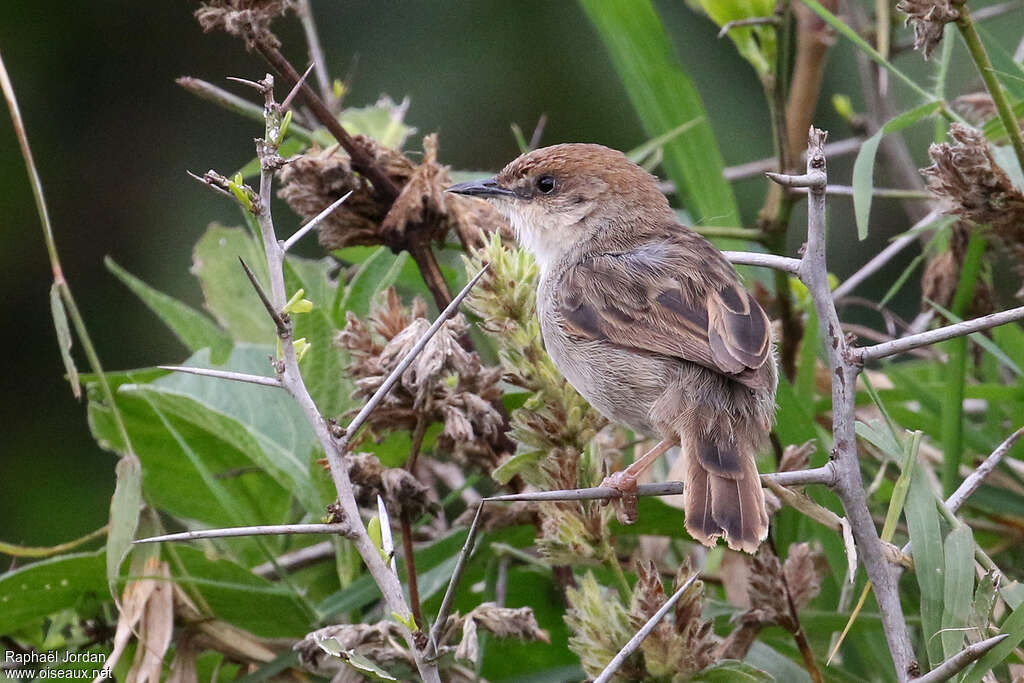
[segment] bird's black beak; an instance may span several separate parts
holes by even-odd
[[[515,196],[513,192],[500,186],[494,178],[490,178],[484,180],[472,181],[460,183],[447,188],[447,192],[483,198],[494,197],[508,197]]]

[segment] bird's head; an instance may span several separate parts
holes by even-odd
[[[521,245],[532,252],[542,271],[546,271],[572,248],[602,234],[615,241],[673,218],[666,197],[658,190],[655,178],[620,152],[600,145],[575,143],[542,148],[517,157],[493,178],[457,184],[447,189],[451,192],[487,199],[509,220]]]

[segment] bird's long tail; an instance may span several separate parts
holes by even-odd
[[[681,457],[685,459],[685,526],[690,535],[705,545],[713,546],[719,537],[724,538],[731,549],[754,553],[768,534],[768,517],[755,460],[756,447],[726,442],[720,439],[681,434]]]

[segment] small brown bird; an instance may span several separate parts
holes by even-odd
[[[626,493],[636,488],[636,477],[674,444],[680,443],[685,466],[685,525],[692,537],[709,546],[722,536],[730,547],[753,553],[766,537],[769,522],[754,458],[774,421],[777,374],[769,319],[722,254],[700,235],[678,223],[654,177],[613,149],[591,144],[562,144],[533,151],[518,157],[493,178],[449,187],[449,191],[489,199],[510,221],[521,244],[533,254],[540,269],[537,304],[545,346],[559,371],[605,417],[663,441],[628,468],[604,482]]]

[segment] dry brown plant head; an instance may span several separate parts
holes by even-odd
[[[487,202],[444,192],[451,182],[447,169],[437,161],[438,145],[436,133],[423,139],[423,162],[417,165],[400,152],[382,146],[369,137],[355,136],[355,141],[400,189],[399,196],[392,202],[381,198],[367,180],[352,169],[349,158],[334,146],[323,150],[316,148],[291,158],[279,174],[282,185],[279,194],[298,215],[311,219],[351,190],[352,196],[323,222],[319,231],[319,242],[327,250],[360,245],[385,245],[396,251],[406,248],[410,242],[442,241],[453,230],[464,245],[480,246],[484,236],[496,230],[510,237],[509,225]]]
[[[437,441],[438,449],[451,454],[456,462],[490,471],[502,454],[495,451],[504,419],[492,404],[502,397],[500,368],[483,366],[477,353],[463,347],[461,341],[467,330],[466,320],[460,315],[448,321],[402,374],[398,382],[366,422],[370,430],[377,433],[401,430],[413,431],[420,425],[443,421],[444,428]],[[409,310],[402,305],[394,288],[388,288],[383,301],[373,306],[368,325],[349,311],[346,326],[336,337],[337,344],[350,352],[351,359],[348,370],[356,382],[355,398],[366,399],[374,393],[429,327],[425,304],[417,298]]]
[[[947,204],[946,212],[974,224],[988,225],[993,233],[1003,244],[1012,257],[1017,273],[1024,273],[1024,195],[995,160],[987,141],[981,131],[959,124],[951,124],[949,133],[954,142],[930,145],[929,153],[934,165],[922,170],[931,192]],[[946,257],[948,262],[935,265],[932,269],[933,284],[926,284],[926,290],[939,297],[949,288],[947,273],[956,267],[955,282],[959,281],[959,267],[964,259],[957,254],[966,249],[967,227],[955,227],[951,242],[952,257]]]
[[[959,12],[949,0],[901,0],[896,6],[897,10],[906,14],[905,25],[912,26],[915,34],[914,49],[920,51],[925,59],[929,58],[934,49],[942,39],[945,25],[960,18]]]
[[[271,22],[276,18],[296,8],[295,0],[208,0],[194,13],[204,32],[222,30],[229,34],[243,38],[247,49],[251,49],[257,42],[274,47],[280,47],[280,42],[270,29]]]

